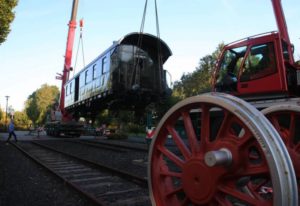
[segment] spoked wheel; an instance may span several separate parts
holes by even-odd
[[[298,193],[300,188],[300,106],[284,104],[285,105],[278,105],[267,108],[261,111],[270,121],[278,132],[286,146],[290,156],[292,160],[298,182]]]
[[[148,169],[149,176],[148,180],[152,205],[176,206],[203,205],[214,206],[218,205],[225,206],[272,205],[298,205],[296,180],[292,164],[287,151],[277,132],[267,119],[253,107],[242,100],[231,96],[218,93],[213,93],[189,98],[180,102],[170,109],[162,119],[158,126],[150,148],[149,159],[150,163]]]

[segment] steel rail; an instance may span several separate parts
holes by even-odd
[[[100,140],[97,142],[89,140],[87,141],[97,144],[102,144],[112,146],[124,148],[133,150],[137,150],[141,151],[148,152],[148,148],[138,147],[136,147],[131,145],[119,144],[109,142],[105,142],[102,140]]]
[[[65,142],[73,143],[82,144],[94,147],[103,149],[107,150],[111,150],[117,152],[127,153],[129,151],[127,150],[118,148],[114,145],[105,145],[99,144],[96,142],[88,141],[90,142],[78,140],[62,140]]]

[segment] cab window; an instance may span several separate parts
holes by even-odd
[[[243,61],[247,48],[246,46],[241,46],[243,47],[240,47],[229,49],[225,51],[220,65],[219,72],[217,77],[216,86],[217,91],[223,92],[226,91],[236,91],[237,89],[237,78],[239,69]]]
[[[276,72],[276,65],[274,53],[274,47],[273,43],[267,43],[265,44],[255,45],[251,47],[248,57],[246,58],[240,80],[242,82],[248,81],[260,78],[267,76]]]

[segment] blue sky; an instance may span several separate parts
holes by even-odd
[[[252,35],[269,31],[277,30],[276,24],[270,0],[157,0],[158,4],[161,37],[169,46],[174,55],[165,63],[165,68],[171,73],[173,80],[179,80],[183,73],[192,72],[198,64],[200,58],[213,52],[219,43],[223,41],[227,43]],[[55,74],[62,71],[67,33],[67,25],[71,12],[72,0],[42,0],[36,1],[32,0],[24,1],[20,0],[15,10],[16,17],[12,25],[12,30],[8,37],[6,42],[0,45],[0,67],[1,71],[0,82],[0,106],[5,108],[5,95],[10,95],[9,104],[16,110],[23,110],[25,99],[43,84],[57,85],[60,89],[60,81],[55,80]],[[96,57],[116,40],[131,32],[139,31],[145,0],[111,0],[107,1],[97,0],[80,0],[77,19],[84,18],[85,24],[83,33],[85,62],[88,63]],[[295,58],[300,60],[300,28],[299,24],[300,14],[300,0],[282,0],[291,40],[296,46]],[[154,0],[149,0],[144,32],[155,34]],[[79,29],[77,29],[73,54],[76,53],[78,40]],[[76,71],[80,70],[83,65],[81,54],[77,64]],[[76,56],[73,55],[73,64]]]

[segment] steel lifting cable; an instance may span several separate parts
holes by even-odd
[[[141,48],[142,44],[142,40],[143,36],[144,28],[146,17],[148,2],[148,0],[145,0],[145,3],[144,7],[142,20],[140,28],[140,32],[138,38],[137,44],[137,48]],[[131,78],[131,84],[133,81],[133,77],[135,81],[135,84],[137,84],[137,78],[138,80],[137,76],[138,77],[137,67],[139,64],[140,59],[138,55],[137,61],[134,62],[134,66],[133,70],[134,68]],[[135,52],[134,53],[134,48],[133,51],[133,56]],[[134,72],[135,74],[135,79],[134,76]]]
[[[156,24],[157,42],[158,61],[159,73],[158,71],[160,81],[162,75],[161,73],[162,63],[162,53],[160,37],[159,20],[158,15],[157,2],[158,1],[154,0],[155,6],[155,12]],[[145,0],[145,2],[142,20],[140,28],[140,31],[137,44],[138,48],[141,48],[145,22],[146,18],[147,8],[148,4],[148,0]],[[135,61],[134,69],[133,73],[136,72],[136,75],[135,82],[136,84],[137,78],[137,67],[139,64],[140,59],[138,58],[136,62]],[[161,84],[159,80],[158,82],[160,91],[162,89],[160,84]],[[133,74],[132,76],[133,79]],[[132,83],[132,80],[131,81]]]
[[[83,65],[85,68],[85,61],[84,52],[83,37],[83,19],[81,19],[80,22],[80,35],[77,49],[75,61],[73,72],[73,75],[74,77],[75,73],[77,62],[79,52],[80,46],[81,45],[82,54],[83,60]]]
[[[144,31],[144,27],[145,23],[147,10],[148,0],[145,1],[145,2],[143,14],[142,20],[140,28],[140,34],[138,40],[137,46],[140,48],[142,44],[142,35]]]
[[[148,0],[145,1],[145,2],[143,14],[141,25],[140,29],[140,33],[142,34],[144,30],[144,26],[145,22],[147,9],[148,1]]]
[[[160,79],[161,81],[162,79],[162,62],[163,64],[162,56],[162,52],[160,36],[159,22],[158,13],[157,5],[157,1],[155,0],[155,7],[156,23],[157,40],[157,50],[158,58],[157,56],[158,60],[158,68],[159,66],[158,74],[159,82],[158,80],[159,90],[162,91],[162,87]]]

